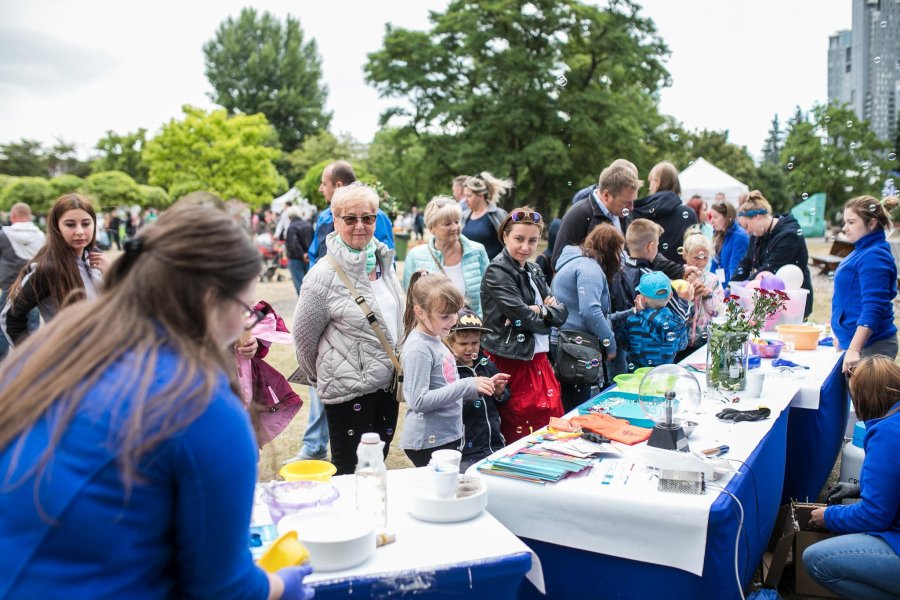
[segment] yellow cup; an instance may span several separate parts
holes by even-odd
[[[279,473],[285,481],[312,481],[327,482],[336,472],[336,466],[329,462],[318,460],[301,460],[286,464],[280,469]]]
[[[274,573],[283,568],[299,565],[309,560],[309,553],[305,546],[300,542],[296,531],[288,531],[275,540],[257,561],[258,565],[268,573]]]

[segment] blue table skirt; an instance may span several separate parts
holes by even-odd
[[[316,600],[355,598],[398,598],[413,597],[417,599],[476,598],[487,598],[491,600],[511,600],[515,598],[532,564],[532,556],[528,551],[497,558],[493,560],[462,563],[426,571],[418,570],[400,571],[389,576],[358,578],[313,584]],[[473,545],[478,544],[478,540],[472,540]],[[440,539],[433,542],[440,543]]]
[[[785,481],[782,500],[784,504],[792,499],[815,502],[820,491],[829,477],[842,446],[849,410],[847,387],[842,373],[843,355],[837,362],[821,389],[818,410],[795,408],[790,409]]]
[[[735,542],[739,522],[737,505],[730,496],[722,494],[711,507],[702,577],[674,568],[593,553],[526,538],[522,540],[540,557],[549,598],[558,599],[676,599],[695,600],[700,598],[726,600],[739,598],[735,573]],[[739,498],[745,513],[739,544],[738,562],[742,585],[746,586],[762,558],[779,509],[785,470],[786,439],[788,430],[789,412],[784,411],[739,472],[743,475],[733,477],[726,489]],[[530,583],[524,582],[520,598],[543,598]]]

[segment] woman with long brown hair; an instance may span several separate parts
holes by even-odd
[[[28,334],[28,316],[32,309],[38,308],[44,321],[49,321],[58,311],[69,303],[96,295],[102,272],[106,269],[107,263],[105,256],[95,248],[96,236],[96,215],[90,201],[77,194],[64,194],[55,202],[47,218],[47,232],[45,245],[37,252],[30,265],[22,271],[10,290],[8,300],[0,315],[0,324],[11,344],[20,344]]]
[[[710,265],[710,271],[718,276],[719,268],[723,271],[721,281],[726,287],[736,272],[741,261],[745,255],[750,242],[749,234],[737,222],[737,209],[726,200],[712,205],[710,213],[710,220],[713,230],[714,257]]]
[[[139,591],[145,598],[214,598],[269,599],[306,597],[300,568],[268,575],[253,564],[247,545],[258,454],[248,413],[240,399],[231,352],[231,344],[260,317],[250,309],[262,261],[253,243],[232,218],[210,207],[177,204],[125,245],[125,254],[111,266],[100,297],[65,308],[56,320],[30,337],[0,367],[0,552],[5,566],[0,572],[0,597],[37,598],[65,595],[78,598],[122,598]]]

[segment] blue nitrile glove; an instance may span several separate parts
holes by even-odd
[[[826,337],[821,339],[818,343],[819,346],[822,346],[833,347],[834,343],[833,337]]]
[[[794,368],[809,369],[809,367],[795,363],[791,361],[786,359],[779,358],[772,361],[772,367],[785,367]]]
[[[303,584],[304,578],[312,572],[311,566],[307,565],[292,567],[287,567],[277,571],[277,575],[284,581],[284,591],[282,596],[282,600],[310,600],[314,597],[315,593],[314,589],[310,586]]]
[[[748,359],[748,369],[760,368],[761,364],[761,358],[758,356],[749,356]]]

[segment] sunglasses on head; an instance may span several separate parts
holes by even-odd
[[[357,222],[362,221],[364,225],[370,225],[374,224],[378,216],[374,214],[368,214],[359,216],[354,215],[342,216],[340,217],[347,226],[355,226]]]
[[[513,223],[518,223],[529,222],[535,224],[540,224],[542,220],[542,216],[537,212],[521,210],[517,210],[510,213],[510,218]]]

